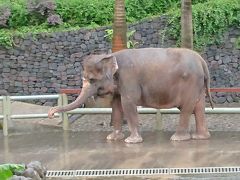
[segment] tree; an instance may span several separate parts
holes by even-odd
[[[192,19],[192,0],[181,0],[181,47],[186,48],[193,49],[193,36]]]
[[[127,47],[127,25],[126,20],[125,5],[125,1],[123,0],[115,0],[114,14],[113,29],[112,49],[112,52],[114,52],[118,51],[122,49],[126,49]]]

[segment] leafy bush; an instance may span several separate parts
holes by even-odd
[[[10,28],[14,28],[14,29],[19,27],[29,25],[30,23],[30,16],[28,12],[26,7],[26,3],[25,0],[12,0],[11,2],[6,0],[6,1],[3,2],[5,3],[1,3],[0,1],[0,7],[2,6],[6,6],[10,7],[11,15],[9,18],[8,23],[8,27]]]
[[[133,22],[149,16],[152,16],[162,14],[173,8],[180,8],[181,4],[181,0],[164,0],[166,1],[160,0],[126,0],[126,8],[127,18],[128,22]],[[196,4],[208,1],[206,0],[192,0],[192,4]]]
[[[46,19],[52,15],[56,15],[55,13],[56,5],[54,0],[7,0],[3,2],[3,0],[1,0],[0,3],[0,8],[6,6],[6,4],[10,7],[11,11],[11,15],[9,18],[8,22],[9,28],[15,28],[13,29],[19,28],[25,26],[37,26],[48,22],[50,22]],[[55,22],[51,22],[51,26],[53,24],[58,24]]]
[[[11,179],[11,178],[15,172],[23,171],[25,169],[25,165],[19,164],[0,164],[0,179],[2,180],[6,180]]]
[[[7,23],[9,19],[10,15],[11,17],[11,12],[9,7],[7,6],[1,6],[0,9],[0,27],[7,27],[8,26]]]
[[[239,36],[236,41],[235,43],[235,47],[238,49],[240,49],[240,36]]]
[[[47,19],[48,24],[51,25],[55,26],[56,25],[62,24],[62,20],[60,16],[55,14],[51,14],[53,15],[50,15]]]
[[[28,0],[28,9],[30,13],[38,13],[42,15],[43,16],[47,16],[54,13],[55,8],[56,10],[56,5],[54,1],[50,0]]]
[[[23,26],[30,26],[39,25],[47,22],[47,18],[51,15],[59,15],[65,24],[67,24],[70,26],[83,26],[100,25],[98,26],[106,25],[112,23],[114,8],[114,0],[93,0],[89,1],[83,0],[0,0],[0,7],[4,6],[8,4],[11,10],[11,15],[9,21],[9,28],[17,28]],[[146,17],[164,13],[168,10],[173,7],[180,7],[180,0],[126,0],[126,10],[127,18],[128,22],[132,22]],[[193,0],[193,4],[194,4],[207,0]]]
[[[27,6],[28,4],[28,9],[29,13],[35,17],[38,21],[38,23],[42,24],[47,21],[48,24],[51,25],[58,25],[62,23],[62,21],[61,17],[57,14],[55,12],[56,8],[56,4],[54,0],[28,0]]]
[[[220,36],[230,25],[235,26],[240,26],[240,11],[239,0],[214,0],[203,3],[196,4],[192,6],[193,20],[194,43],[195,49],[200,49],[208,43],[215,43],[221,41]],[[172,36],[180,42],[180,32],[181,28],[179,23],[181,15],[179,9],[174,9],[167,14],[170,18],[169,23],[171,27],[169,31],[171,37]]]
[[[8,30],[4,30],[0,29],[0,45],[4,46],[5,47],[12,47],[14,42],[13,39],[13,33]]]
[[[88,26],[93,27],[108,25],[112,23],[114,8],[114,0],[90,0],[92,1],[81,0],[30,0],[38,3],[38,7],[36,4],[29,5],[29,0],[0,0],[0,7],[8,5],[11,10],[11,14],[8,18],[8,20],[3,20],[8,25],[9,29],[4,28],[0,29],[0,45],[7,47],[13,45],[13,36],[23,36],[27,33],[30,32],[34,34],[45,32],[64,31],[72,29],[77,29]],[[198,47],[202,47],[208,42],[218,39],[215,35],[220,34],[230,25],[239,25],[240,16],[239,9],[239,0],[192,0],[193,6],[194,39],[194,44]],[[172,27],[168,33],[179,40],[180,34],[180,0],[126,0],[126,13],[128,22],[134,22],[150,16],[161,15],[169,10],[171,11],[167,13],[170,18],[170,25]],[[56,2],[52,4],[46,3],[47,2]],[[0,15],[0,22],[1,20],[1,13]]]
[[[105,25],[111,23],[112,21],[113,14],[114,0],[93,0],[89,1],[81,0],[72,0],[70,1],[56,0],[57,5],[57,9],[56,12],[62,17],[64,22],[72,26],[78,25],[79,26],[87,26],[93,24],[101,25]]]

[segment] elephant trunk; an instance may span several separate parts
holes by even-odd
[[[81,106],[87,99],[97,93],[97,88],[92,85],[91,85],[85,80],[83,80],[83,87],[81,92],[75,101],[65,106],[61,107],[55,107],[50,109],[48,113],[48,117],[53,119],[54,113],[60,112],[64,112],[72,110],[77,108]]]
[[[75,101],[65,106],[61,107],[59,112],[64,112],[69,111],[75,109],[79,107],[84,103],[86,102],[88,98],[94,95],[97,91],[97,89],[95,88],[86,81],[84,79],[82,91],[81,92]]]

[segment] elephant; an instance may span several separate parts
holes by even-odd
[[[211,105],[213,109],[213,103],[210,92],[210,77],[207,65],[203,58],[196,52],[192,50],[183,48],[142,48],[138,49],[126,49],[109,54],[91,55],[87,56],[83,61],[83,84],[82,91],[74,102],[62,107],[54,107],[49,110],[48,117],[53,118],[55,112],[63,112],[72,110],[78,107],[87,100],[87,98],[92,96],[97,97],[101,97],[112,94],[112,103],[111,101],[112,110],[113,132],[107,136],[107,140],[119,140],[124,139],[124,135],[122,131],[122,125],[123,115],[127,122],[130,132],[130,136],[125,139],[125,143],[139,143],[143,141],[138,129],[139,121],[137,110],[137,106],[156,108],[160,109],[177,107],[180,111],[180,119],[175,133],[171,136],[171,140],[177,141],[193,139],[207,139],[210,137],[205,116],[205,94],[209,97]],[[191,114],[195,114],[196,128],[196,132],[192,133],[189,132],[189,121]]]

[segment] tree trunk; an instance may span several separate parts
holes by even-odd
[[[186,48],[193,49],[193,36],[192,19],[192,0],[181,0],[181,47]]]
[[[112,52],[115,52],[120,50],[128,48],[127,47],[127,28],[125,8],[125,1],[123,0],[115,0],[114,16],[113,29],[112,49]]]

